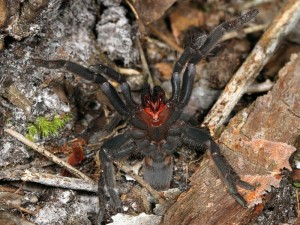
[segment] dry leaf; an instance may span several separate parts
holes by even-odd
[[[159,63],[155,64],[155,68],[159,70],[161,77],[165,80],[169,80],[171,79],[172,71],[173,69],[171,64],[170,63],[166,63],[162,62],[163,63]]]
[[[143,22],[145,25],[152,23],[152,22],[157,20],[161,17],[162,17],[166,10],[176,2],[176,0],[164,0],[160,1],[154,0],[137,0],[132,2],[140,18]]]
[[[4,94],[5,96],[10,102],[23,110],[26,116],[29,116],[31,112],[31,107],[32,103],[22,94],[16,86],[12,84],[7,87],[5,87],[5,92]]]
[[[181,33],[185,31],[190,27],[198,27],[203,25],[204,23],[204,13],[196,9],[186,5],[182,5],[176,9],[170,16],[171,27],[172,29],[173,35],[178,44],[179,42],[180,44],[180,36],[183,34]]]

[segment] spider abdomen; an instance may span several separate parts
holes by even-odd
[[[147,156],[144,159],[143,175],[145,180],[146,181],[154,188],[157,190],[164,190],[169,188],[172,179],[173,165],[173,159],[172,155],[156,155],[155,157]]]
[[[158,190],[164,190],[169,188],[172,179],[173,165],[173,153],[179,144],[178,137],[170,136],[165,139],[156,142],[148,139],[136,141],[138,148],[142,149],[141,152],[144,156],[143,167],[143,171],[144,179],[154,188]]]

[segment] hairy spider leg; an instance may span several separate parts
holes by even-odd
[[[211,50],[216,46],[218,42],[226,32],[233,30],[239,29],[243,24],[249,21],[255,17],[258,13],[258,9],[253,9],[242,15],[236,18],[229,21],[224,22],[217,27],[208,35],[202,35],[197,38],[191,42],[191,44],[187,46],[182,54],[178,60],[175,64],[171,80],[172,88],[172,94],[168,102],[170,104],[176,105],[175,109],[170,116],[169,121],[167,121],[168,126],[178,119],[183,109],[187,104],[190,98],[193,86],[195,74],[196,73],[195,66],[201,59],[208,55]],[[180,74],[186,64],[188,64],[183,76],[183,81],[181,86]]]
[[[256,9],[252,9],[246,13],[234,19],[227,21],[224,22],[211,31],[211,32],[207,37],[204,43],[196,49],[196,52],[192,58],[190,59],[190,63],[196,64],[209,53],[213,49],[223,36],[225,33],[231,31],[240,29],[242,25],[248,22],[254,18],[258,13],[259,11]]]
[[[187,63],[192,64],[196,64],[203,58],[208,55],[210,51],[214,48],[226,32],[239,29],[244,23],[246,23],[255,17],[258,13],[258,9],[253,9],[243,15],[229,21],[224,22],[217,27],[208,35],[202,35],[193,40],[190,45],[187,46],[181,56],[175,64],[173,71],[173,74],[171,79],[172,87],[172,95],[169,102],[177,102],[179,98],[180,82],[180,74],[182,70]],[[187,90],[191,86],[185,86],[193,82],[193,80],[182,84],[182,89]],[[184,96],[182,92],[180,95],[182,99],[187,97],[190,95],[185,95]],[[187,73],[187,77],[189,77],[191,73]],[[183,81],[189,79],[187,78],[183,78]],[[188,102],[188,99],[183,102]],[[184,108],[185,104],[182,105]]]
[[[246,207],[247,203],[243,197],[239,194],[236,187],[237,185],[245,189],[250,190],[254,190],[255,188],[253,186],[242,180],[232,167],[227,161],[223,155],[221,154],[219,146],[213,141],[208,132],[207,132],[200,128],[192,127],[185,127],[182,131],[182,140],[185,145],[192,147],[200,147],[204,144],[209,150],[211,154],[213,160],[217,168],[218,172],[221,176],[226,184],[230,193],[238,203],[244,207]]]
[[[196,38],[185,48],[183,53],[179,59],[175,64],[173,71],[173,74],[181,72],[184,67],[186,63],[196,64],[210,52],[217,44],[226,32],[237,30],[244,24],[248,22],[254,18],[258,13],[258,9],[253,9],[234,19],[224,22],[211,31],[208,35],[202,35]]]
[[[105,74],[108,76],[112,79],[116,81],[120,84],[122,92],[123,92],[126,102],[131,108],[135,108],[139,106],[138,105],[133,99],[131,93],[131,89],[124,76],[113,69],[102,64],[100,64],[93,67],[97,73],[104,74]]]
[[[136,149],[136,145],[134,144],[132,139],[130,135],[126,134],[121,134],[110,139],[103,144],[99,153],[100,159],[100,175],[98,187],[99,199],[99,205],[100,207],[98,216],[98,220],[102,221],[104,216],[107,202],[106,197],[106,191],[108,192],[113,208],[118,212],[122,212],[122,207],[120,199],[118,193],[115,188],[116,186],[114,166],[113,166],[112,162],[116,160],[122,159],[130,154]]]
[[[181,89],[176,87],[180,87],[180,81],[179,74],[175,72],[172,78],[173,80],[175,79],[179,81],[176,81],[172,82],[177,89],[172,93],[174,93],[170,99],[169,98],[168,104],[172,105],[173,109],[169,118],[166,122],[167,127],[170,127],[180,116],[183,110],[183,109],[187,104],[190,98],[192,91],[194,79],[196,73],[194,64],[188,64],[188,65],[184,73],[182,80],[182,85]]]
[[[111,103],[118,112],[121,115],[125,117],[130,117],[130,110],[125,105],[119,96],[116,91],[112,86],[103,76],[92,71],[78,64],[65,60],[49,60],[49,61],[38,59],[32,59],[32,63],[36,66],[43,67],[51,69],[64,69],[80,76],[87,80],[92,81],[98,84],[100,84],[101,88],[101,89],[106,95],[110,101]]]

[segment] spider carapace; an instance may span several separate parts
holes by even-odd
[[[207,56],[226,32],[239,29],[245,23],[251,20],[258,14],[258,10],[254,9],[242,15],[231,20],[224,22],[214,29],[207,35],[202,35],[196,38],[185,48],[183,53],[179,59],[175,64],[173,71],[171,80],[172,88],[172,94],[170,98],[166,99],[164,90],[160,87],[156,86],[151,90],[150,86],[146,85],[141,94],[141,103],[137,103],[131,96],[131,90],[124,76],[111,68],[103,65],[99,65],[92,70],[86,68],[78,64],[64,60],[57,60],[49,61],[38,59],[33,59],[32,63],[37,66],[53,69],[64,69],[99,84],[101,89],[106,95],[118,113],[126,119],[131,125],[130,131],[116,136],[106,141],[100,149],[99,154],[101,162],[101,174],[99,180],[99,202],[100,206],[99,221],[103,219],[106,209],[107,197],[109,197],[112,205],[117,211],[121,211],[122,207],[120,199],[115,187],[116,185],[114,173],[113,161],[129,156],[133,152],[140,152],[144,157],[144,168],[143,175],[145,180],[153,187],[159,190],[168,188],[172,179],[173,165],[173,154],[180,146],[184,145],[194,148],[201,148],[204,146],[210,150],[213,160],[220,174],[223,178],[227,186],[229,191],[239,204],[246,208],[247,203],[237,190],[236,186],[238,185],[245,189],[254,190],[253,186],[243,181],[239,177],[221,154],[219,147],[212,139],[209,133],[198,127],[194,127],[179,118],[186,104],[187,105],[191,95],[196,71],[195,66],[199,61]],[[105,75],[119,83],[124,96],[124,102],[117,92],[103,75]],[[180,77],[183,72],[182,82]]]

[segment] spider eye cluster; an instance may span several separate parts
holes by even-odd
[[[147,86],[144,90],[142,94],[142,106],[144,110],[148,115],[152,116],[153,120],[157,120],[159,119],[159,115],[164,109],[166,105],[165,102],[165,93],[163,89],[161,87],[157,86],[154,87],[152,92],[151,93],[150,87]]]

